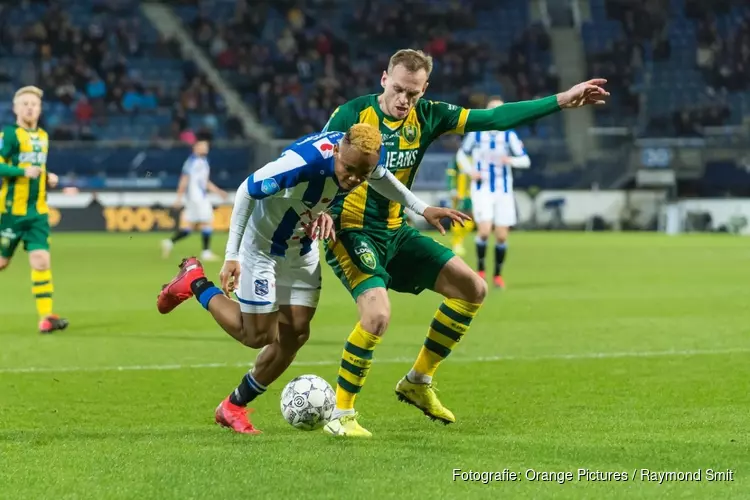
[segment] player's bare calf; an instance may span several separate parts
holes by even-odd
[[[163,287],[157,299],[157,307],[160,313],[166,314],[174,310],[177,306],[195,296],[212,315],[219,325],[234,338],[246,346],[256,349],[261,348],[273,342],[277,334],[277,313],[258,315],[242,313],[238,303],[223,294],[221,290],[206,278],[202,263],[195,256],[181,260],[179,271],[175,278]]]

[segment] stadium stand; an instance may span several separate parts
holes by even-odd
[[[750,111],[750,11],[743,3],[726,0],[707,2],[690,0],[591,0],[591,20],[582,26],[582,35],[590,60],[590,71],[610,78],[614,94],[619,96],[614,105],[597,113],[597,123],[604,126],[643,125],[641,132],[648,136],[699,136],[705,126],[737,125]]]
[[[529,99],[560,91],[560,78],[554,64],[551,34],[532,14],[532,2],[512,0],[366,0],[354,3],[338,0],[177,0],[167,3],[222,76],[277,139],[288,139],[321,129],[334,108],[352,97],[378,91],[378,77],[393,50],[404,47],[421,48],[435,57],[435,67],[427,97],[471,107],[482,106],[489,95],[499,94],[509,101]],[[165,39],[142,12],[137,0],[31,0],[0,4],[0,118],[11,122],[11,99],[15,88],[34,82],[46,91],[43,124],[64,151],[64,140],[87,141],[92,145],[51,155],[51,166],[81,175],[136,176],[143,168],[137,148],[102,151],[101,145],[108,141],[157,143],[165,139],[190,144],[198,131],[211,131],[216,139],[243,139],[239,120],[228,116],[225,103],[175,41]],[[750,113],[750,9],[738,0],[587,0],[590,14],[580,31],[588,65],[584,74],[608,77],[613,102],[595,111],[595,124],[601,127],[625,127],[642,137],[694,137],[704,135],[704,128],[740,124]],[[533,151],[534,169],[518,173],[516,185],[558,187],[589,184],[619,176],[623,161],[619,155],[573,165],[568,149],[562,116],[558,114],[517,130]],[[159,150],[148,151],[149,170],[157,179],[175,179],[185,147],[167,161]],[[238,149],[242,153],[222,177],[233,183],[234,172],[252,163],[254,145],[249,142]],[[457,149],[459,137],[446,137],[434,144],[430,152],[450,154]],[[423,168],[419,178],[432,186],[442,185],[441,168]]]
[[[362,1],[355,6],[338,0],[303,3],[288,0],[247,2],[231,0],[200,0],[175,8],[203,48],[211,54],[225,77],[239,89],[263,122],[272,126],[279,137],[294,137],[320,129],[325,123],[331,110],[352,97],[377,91],[377,79],[392,52],[405,46],[422,48],[435,57],[435,68],[428,97],[468,105],[481,106],[487,94],[506,94],[509,99],[525,99],[558,91],[558,83],[549,52],[549,38],[541,25],[530,25],[527,3],[511,1],[466,0],[459,2],[433,1]],[[522,136],[533,135],[541,137],[560,136],[557,118],[552,118],[532,128],[520,131]],[[513,84],[503,87],[498,76]],[[496,19],[503,19],[503,29],[498,29]]]
[[[222,114],[222,102],[190,63],[183,62],[178,47],[174,42],[160,38],[157,31],[140,13],[137,0],[62,0],[54,2],[22,2],[0,5],[0,53],[3,62],[0,71],[0,114],[5,122],[12,121],[11,100],[15,88],[34,83],[46,90],[44,125],[54,140],[121,140],[169,138],[190,142],[198,129],[208,129],[219,137],[230,135]]]

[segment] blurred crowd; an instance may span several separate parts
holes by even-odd
[[[558,91],[558,78],[553,68],[540,66],[529,58],[529,50],[549,50],[550,40],[545,30],[539,25],[529,27],[504,57],[505,61],[497,66],[497,57],[483,41],[463,41],[452,35],[458,30],[473,28],[476,18],[476,10],[493,6],[492,0],[467,0],[429,4],[419,0],[405,0],[380,4],[372,0],[363,0],[352,5],[352,9],[340,9],[340,2],[322,0],[303,2],[292,0],[239,0],[232,21],[220,24],[207,12],[202,13],[191,26],[196,39],[209,53],[242,94],[247,97],[262,122],[277,124],[278,135],[291,138],[318,130],[326,123],[332,109],[353,97],[378,91],[377,80],[393,51],[405,47],[420,48],[433,56],[435,65],[430,92],[455,94],[459,105],[484,105],[472,89],[493,67],[515,84],[519,100]],[[284,26],[271,42],[263,33],[272,14],[283,20]],[[334,24],[345,27],[343,31],[334,29]]]
[[[0,7],[0,46],[6,55],[24,58],[32,64],[24,80],[35,83],[45,91],[45,109],[43,126],[49,130],[53,139],[63,139],[97,140],[97,131],[115,117],[145,115],[159,112],[171,115],[171,125],[157,133],[157,137],[190,140],[194,133],[188,128],[187,113],[194,111],[217,111],[217,101],[213,90],[191,64],[185,64],[183,84],[178,88],[144,79],[139,70],[128,62],[143,57],[181,59],[179,47],[175,42],[161,39],[155,44],[146,45],[141,38],[141,20],[129,10],[118,10],[118,4],[96,3],[95,20],[85,27],[75,26],[65,9],[55,2],[42,2],[49,5],[43,16],[30,25],[14,26],[7,21],[8,10]],[[0,81],[12,81],[8,67],[0,64]]]
[[[332,109],[353,97],[378,91],[378,78],[393,51],[405,47],[421,48],[433,56],[436,63],[429,92],[468,107],[482,106],[493,83],[501,82],[507,98],[514,100],[532,99],[559,91],[559,77],[550,57],[551,39],[543,24],[532,24],[521,30],[509,48],[498,53],[482,38],[460,35],[475,28],[482,11],[496,7],[501,0],[448,0],[441,2],[418,0],[342,2],[338,0],[236,0],[233,16],[215,16],[203,10],[188,26],[196,41],[215,62],[224,77],[237,89],[262,122],[275,126],[277,136],[294,137],[322,129]],[[169,116],[168,123],[155,135],[192,142],[196,133],[217,129],[220,121],[231,137],[242,136],[240,122],[228,116],[217,93],[191,62],[182,62],[180,85],[142,73],[140,62],[164,59],[183,60],[177,43],[169,40],[145,41],[135,2],[94,2],[95,15],[89,26],[77,26],[55,1],[43,1],[49,7],[37,22],[19,26],[7,21],[8,5],[0,4],[0,55],[26,58],[33,67],[23,80],[37,82],[47,93],[45,124],[56,139],[96,139],[102,127],[122,117]],[[641,89],[637,80],[646,59],[646,46],[655,62],[670,60],[670,0],[605,0],[606,16],[621,23],[625,36],[606,50],[589,58],[589,74],[606,76],[617,105],[607,108],[634,120],[642,110]],[[685,0],[686,15],[696,21],[696,65],[703,73],[709,92],[718,94],[750,89],[750,13],[729,38],[720,36],[715,17],[728,10],[734,0]],[[696,135],[702,126],[724,124],[730,115],[722,98],[713,103],[652,119],[652,128],[667,125],[681,135]],[[0,84],[13,80],[15,70],[0,64]],[[208,5],[198,0],[174,0],[173,5]]]

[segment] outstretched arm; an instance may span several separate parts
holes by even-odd
[[[474,131],[505,130],[526,124],[563,109],[582,107],[586,105],[603,105],[609,93],[601,87],[608,81],[604,79],[593,79],[578,84],[566,91],[555,95],[536,100],[508,103],[492,109],[473,109],[469,111],[465,127],[466,132]]]
[[[4,163],[0,163],[0,177],[21,177],[25,176],[23,168],[15,167]]]
[[[369,185],[376,191],[387,198],[409,208],[418,214],[423,215],[425,210],[429,205],[420,199],[395,177],[390,171],[383,169],[386,173],[380,178],[370,177],[368,181]]]
[[[379,178],[371,177],[368,181],[369,185],[376,191],[382,195],[410,209],[416,213],[423,216],[427,221],[441,232],[442,235],[446,233],[440,221],[445,218],[449,218],[454,222],[463,225],[463,221],[471,219],[466,215],[450,208],[432,207],[420,199],[396,178],[390,171],[383,169],[386,173]]]

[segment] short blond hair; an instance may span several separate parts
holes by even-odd
[[[20,96],[27,94],[31,94],[37,96],[41,100],[43,97],[44,92],[39,87],[33,86],[24,86],[16,91],[14,95],[13,102],[15,103]]]
[[[365,123],[360,123],[352,126],[345,134],[344,141],[358,150],[366,154],[378,154],[382,143],[382,135],[378,129],[372,125]]]
[[[389,61],[388,70],[389,74],[393,68],[399,65],[403,65],[406,70],[410,72],[417,72],[424,69],[429,77],[433,69],[433,58],[420,50],[408,49],[401,49],[392,55]]]

